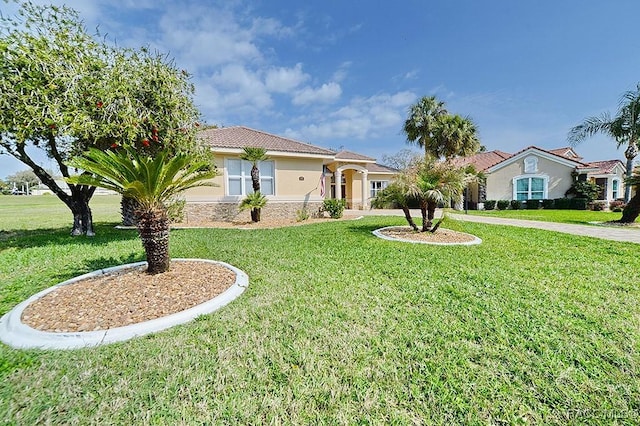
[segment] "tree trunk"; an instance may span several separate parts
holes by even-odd
[[[626,179],[631,178],[633,174],[633,168],[634,159],[638,154],[638,148],[636,144],[630,141],[629,145],[625,151],[626,165]],[[625,184],[625,202],[630,204],[631,198],[631,185]]]
[[[72,212],[73,216],[73,227],[71,233],[72,236],[76,236],[85,235],[90,237],[95,236],[92,219],[92,214],[89,203],[93,190],[87,192],[87,187],[82,188],[75,186],[72,190],[72,194],[70,198],[70,202],[65,202]]]
[[[428,218],[427,213],[427,206],[428,206],[426,202],[421,202],[420,205],[421,212],[422,218],[422,225],[421,232],[425,232],[430,230],[432,224],[431,223]]]
[[[122,196],[121,201],[121,211],[122,225],[127,226],[136,226],[136,209],[138,208],[138,204],[136,200],[130,197]]]
[[[633,223],[637,218],[640,214],[640,191],[638,191],[634,197],[629,201],[623,210],[622,218],[616,222],[623,223]]]
[[[260,221],[261,213],[261,209],[257,208],[252,208],[250,214],[251,212],[251,218],[252,222],[256,222],[256,223]]]
[[[137,210],[137,227],[141,241],[145,250],[148,266],[147,273],[152,274],[156,274],[166,272],[169,268],[170,259],[169,254],[169,219],[166,210],[159,208],[152,210]]]
[[[437,207],[437,203],[433,202],[428,202],[427,205],[427,219],[429,227],[430,228],[431,228],[433,220],[435,216],[435,211]]]
[[[409,208],[407,206],[403,206],[402,209],[404,213],[405,217],[405,218],[410,226],[414,231],[418,231],[418,227],[417,226],[414,222],[411,216]]]
[[[253,191],[255,192],[259,192],[260,190],[260,179],[259,170],[256,164],[254,163],[251,170],[251,174]]]

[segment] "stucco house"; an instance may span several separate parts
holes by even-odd
[[[345,199],[349,208],[368,209],[370,198],[389,183],[397,171],[375,163],[375,159],[348,151],[339,152],[242,126],[223,128],[211,128],[199,132],[198,138],[213,151],[219,174],[213,181],[215,186],[190,189],[185,195],[187,220],[215,219],[220,220],[233,220],[248,217],[249,212],[238,212],[238,204],[252,190],[250,173],[251,163],[240,159],[244,147],[257,147],[264,148],[269,159],[259,164],[262,194],[269,200],[263,211],[263,217],[295,217],[297,211],[305,208],[312,214],[318,211],[325,198]]]
[[[512,155],[498,150],[480,153],[467,158],[457,159],[456,164],[461,166],[471,164],[486,177],[485,185],[473,184],[467,190],[467,201],[470,208],[481,208],[484,201],[491,200],[557,199],[565,197],[565,193],[571,186],[575,176],[580,180],[591,180],[602,188],[597,200],[610,201],[624,197],[624,185],[625,167],[621,160],[612,160],[592,162],[583,162],[581,157],[570,147],[547,150],[534,146],[530,146]]]

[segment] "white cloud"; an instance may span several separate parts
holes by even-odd
[[[380,94],[365,98],[355,98],[347,105],[340,108],[333,113],[317,116],[315,123],[304,125],[298,129],[288,128],[284,133],[290,137],[308,140],[326,140],[352,138],[357,139],[363,139],[377,136],[386,130],[398,128],[399,129],[406,113],[406,109],[416,98],[416,94],[406,91],[393,94]]]
[[[270,69],[266,72],[265,83],[269,91],[280,93],[288,93],[299,86],[311,77],[302,71],[302,64],[298,63],[295,67],[291,68],[279,67]]]
[[[316,103],[330,103],[335,101],[340,98],[342,91],[340,84],[333,82],[323,84],[321,87],[315,89],[310,87],[306,87],[296,92],[291,100],[294,105],[306,105]]]

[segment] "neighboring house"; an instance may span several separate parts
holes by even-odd
[[[470,208],[479,208],[485,200],[505,200],[552,199],[563,198],[575,179],[592,181],[602,188],[597,200],[610,201],[623,197],[625,168],[623,163],[619,160],[591,162],[583,162],[581,157],[570,147],[547,150],[531,146],[514,154],[498,151],[483,152],[470,157],[457,159],[455,165],[466,165],[471,164],[486,177],[485,185],[471,184],[467,192],[467,201]]]
[[[326,198],[345,198],[348,208],[368,208],[370,198],[387,185],[397,171],[374,163],[375,159],[347,151],[336,152],[331,150],[241,126],[224,128],[211,128],[199,132],[198,138],[212,150],[219,174],[212,182],[217,186],[195,188],[188,191],[185,196],[187,203],[187,220],[215,219],[220,220],[234,220],[240,216],[238,209],[239,202],[252,190],[250,171],[251,163],[240,159],[244,147],[259,147],[265,149],[268,160],[259,163],[261,191],[269,200],[263,211],[263,217],[295,217],[297,210],[306,209],[311,213],[317,212]]]
[[[43,184],[40,184],[30,189],[29,194],[32,195],[53,195],[53,191]],[[63,178],[59,177],[54,178],[56,184],[67,194],[71,195],[71,192],[67,183]],[[113,191],[101,188],[96,188],[94,194],[95,195],[117,195],[116,191]]]

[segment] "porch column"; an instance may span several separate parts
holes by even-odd
[[[339,200],[340,199],[342,198],[341,184],[342,180],[342,175],[341,171],[337,170],[334,174],[335,180],[335,198]]]
[[[368,175],[367,171],[363,171],[362,174],[362,210],[366,210],[368,207],[369,190],[368,185]]]

